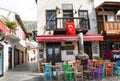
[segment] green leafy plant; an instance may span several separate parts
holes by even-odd
[[[14,32],[16,29],[17,25],[15,21],[11,21],[5,17],[4,16],[0,16],[0,21],[6,25],[10,30],[12,32]]]
[[[5,25],[12,31],[15,31],[17,26],[16,22],[12,21],[5,21]]]

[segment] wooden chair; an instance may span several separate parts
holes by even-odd
[[[64,81],[69,81],[67,80],[72,81],[74,78],[74,74],[73,76],[74,73],[71,65],[67,64],[63,64],[64,76]]]
[[[44,66],[43,65],[44,77],[44,81],[48,81],[46,80],[50,79],[50,81],[53,81],[53,72],[51,66],[51,64],[49,63],[47,64]]]
[[[78,65],[75,70],[74,72],[75,80],[76,81],[78,81],[78,79],[80,76],[82,81],[83,81],[83,65]]]
[[[64,74],[63,67],[63,66],[62,62],[58,62],[54,64],[59,67],[55,69],[56,73],[57,79],[58,80],[62,79]]]
[[[88,66],[87,66],[89,70],[93,69],[94,68],[93,63],[93,61],[89,59],[88,62]]]
[[[104,62],[104,60],[100,59],[99,61],[98,59],[98,64],[103,64]]]
[[[111,62],[107,62],[109,63],[106,63],[105,70],[106,76],[111,75],[112,77],[114,73],[113,72],[113,64]]]
[[[120,60],[117,60],[114,65],[114,74],[118,76],[119,74],[120,76]]]
[[[100,81],[102,79],[102,75],[103,71],[102,73],[103,69],[103,64],[99,64],[97,68],[93,71],[93,77],[94,79],[98,79],[98,81]]]
[[[93,60],[93,67],[96,68],[98,67],[98,60]]]

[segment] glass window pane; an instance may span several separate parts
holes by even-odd
[[[82,12],[81,11],[79,15],[82,15],[83,17],[84,13]]]
[[[81,26],[84,28],[89,29],[89,27],[90,29],[89,24],[88,11],[86,10],[79,10],[79,17],[84,18],[85,19],[81,22]]]
[[[52,56],[53,52],[53,49],[52,48],[48,48],[48,55]]]
[[[55,48],[55,53],[57,56],[60,52],[60,49],[59,48]]]
[[[83,12],[85,13],[83,14],[87,16],[87,12]]]
[[[47,10],[47,16],[46,14],[47,18],[47,22],[46,20],[48,29],[55,29],[56,27],[56,23],[55,18],[56,20],[56,15],[55,10]]]

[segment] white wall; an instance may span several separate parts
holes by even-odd
[[[75,60],[75,57],[78,53],[78,47],[77,42],[73,42],[73,43],[75,49],[73,51],[73,55],[67,55],[66,52],[68,50],[61,50],[61,57],[62,61],[64,61]],[[67,46],[63,44],[65,43],[64,42],[63,43],[62,41],[61,46]]]
[[[115,21],[115,13],[110,11],[106,11],[105,14],[106,16],[107,14],[107,21]],[[97,13],[100,15],[102,15],[102,12]]]
[[[9,48],[8,44],[3,43],[4,47],[3,52],[3,70],[5,73],[8,69],[8,64],[9,66],[8,60],[8,56],[9,58],[8,53],[8,46]]]
[[[38,27],[37,30],[39,30],[37,34],[40,35],[44,35],[44,27],[46,23],[46,18],[45,13],[46,15],[45,11],[48,9],[55,9],[57,5],[61,10],[62,8],[62,4],[71,4],[72,2],[73,6],[74,11],[75,10],[80,10],[78,9],[83,10],[88,10],[88,12],[90,20],[90,24],[91,30],[87,33],[97,33],[96,26],[96,18],[94,9],[94,5],[92,0],[51,0],[53,1],[46,0],[42,1],[38,0],[38,11],[37,15],[38,21],[38,25],[37,23]],[[78,13],[73,15],[76,17],[78,17]],[[62,16],[62,12],[63,11],[59,11],[61,12],[59,15],[60,16]]]

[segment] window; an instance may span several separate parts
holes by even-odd
[[[88,12],[87,10],[79,10],[79,17],[84,18],[84,19],[81,24],[82,26],[82,28],[87,29],[85,28],[90,29],[89,21]]]
[[[66,18],[73,17],[73,10],[63,10],[63,17],[68,17]],[[68,19],[70,20],[66,20],[69,21],[73,21],[73,19]]]
[[[103,20],[103,16],[101,15],[96,16],[98,17],[98,25],[102,24],[104,21]],[[107,21],[107,15],[105,15],[105,21]]]
[[[47,29],[52,30],[50,29],[55,29],[56,27],[56,20],[55,22],[56,18],[56,14],[55,10],[47,10],[46,13],[46,21]]]
[[[53,49],[52,48],[48,48],[48,55],[52,57],[53,51]]]
[[[68,22],[73,22],[73,18],[72,20],[73,14],[73,4],[62,4],[63,14],[63,19],[64,17],[63,22],[63,26],[65,29],[65,23]]]
[[[73,22],[73,18],[72,20],[73,14],[73,10],[63,10],[63,19],[64,17],[63,21],[63,25],[64,29],[66,26],[66,22]]]
[[[117,15],[116,18],[119,23],[120,20],[120,15]]]
[[[73,51],[66,51],[66,54],[69,55],[73,55]]]
[[[115,42],[113,46],[113,49],[118,50],[120,50],[120,42]]]

